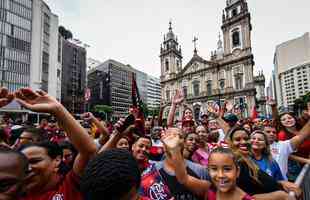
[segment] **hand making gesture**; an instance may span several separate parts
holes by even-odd
[[[174,96],[172,100],[172,104],[179,105],[184,101],[184,97],[183,92],[179,91],[181,90],[176,90],[176,94]]]
[[[9,104],[14,98],[14,94],[10,93],[9,92],[7,88],[1,88],[0,86],[0,107],[3,107]]]
[[[180,129],[176,128],[169,128],[162,134],[162,138],[161,139],[168,153],[174,153],[180,151],[183,144],[183,141],[180,136],[182,134]]]
[[[40,112],[45,113],[56,114],[57,110],[62,107],[63,107],[55,98],[49,95],[45,92],[40,90],[41,91],[36,91],[36,92],[29,88],[23,88],[15,92],[15,94],[17,102],[19,103],[26,108],[35,112]]]

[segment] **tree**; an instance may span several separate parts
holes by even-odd
[[[65,39],[67,40],[68,39],[72,39],[73,37],[73,35],[71,31],[66,29],[64,26],[59,26],[58,30],[60,35]]]
[[[111,106],[105,105],[96,105],[95,107],[94,105],[93,111],[101,115],[104,114],[105,116],[106,121],[108,119],[108,115],[113,111]]]
[[[306,108],[307,108],[307,103],[310,102],[310,92],[308,92],[308,93],[304,95],[297,99],[295,99],[294,104],[294,111],[295,113],[299,113],[299,115],[302,111],[303,110]]]

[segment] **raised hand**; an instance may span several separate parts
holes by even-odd
[[[174,152],[180,150],[183,144],[183,141],[180,136],[182,133],[180,129],[176,128],[170,128],[166,130],[165,131],[163,135],[162,133],[162,137],[161,139],[168,152]]]
[[[9,93],[8,89],[6,88],[0,88],[0,107],[3,107],[9,104],[14,98],[14,94]]]
[[[115,128],[113,132],[115,134],[119,134],[126,135],[130,133],[133,129],[136,126],[132,125],[128,126],[121,134],[119,131],[119,129],[123,126],[125,122],[125,118],[121,118],[114,124],[114,128]]]
[[[216,117],[216,118],[220,116],[221,114],[221,110],[220,110],[218,105],[214,103],[213,105],[209,105],[208,108],[208,112],[211,113],[209,114],[214,116],[212,117]]]
[[[88,112],[84,113],[81,115],[82,119],[90,122],[95,118],[93,114],[91,112]]]
[[[55,114],[58,110],[59,108],[63,107],[56,99],[51,96],[49,96],[46,92],[42,91],[36,91],[36,92],[29,88],[23,88],[15,92],[16,99],[18,103],[19,103],[26,108],[35,112],[39,112],[46,113]]]
[[[173,98],[172,101],[173,104],[177,105],[181,104],[184,100],[184,96],[182,92],[180,90],[176,90],[176,93]]]
[[[270,107],[276,106],[276,101],[272,99],[268,99],[266,103],[268,103],[266,104],[272,106]]]
[[[234,108],[233,104],[228,101],[225,102],[225,107],[227,112],[232,112],[233,108]]]

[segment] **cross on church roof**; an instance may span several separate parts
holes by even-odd
[[[197,43],[198,39],[195,35],[194,38],[192,42],[194,43],[194,51],[195,55],[197,53],[197,49],[196,46],[197,48]]]
[[[172,20],[170,18],[169,25],[169,29],[171,32],[172,28]]]

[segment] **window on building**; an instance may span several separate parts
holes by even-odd
[[[170,101],[171,97],[170,99],[170,91],[168,90],[166,90],[166,97],[167,101]]]
[[[185,98],[187,98],[187,86],[183,86],[183,93]]]
[[[169,63],[168,59],[166,59],[165,64],[165,70],[168,71],[169,71]]]
[[[212,95],[212,81],[210,80],[208,81],[207,82],[207,95],[210,96]]]
[[[200,92],[199,88],[200,90],[200,85],[199,81],[194,81],[193,85],[194,95],[195,96],[199,96]]]
[[[177,58],[176,63],[177,69],[181,68],[180,67],[180,62]]]
[[[235,87],[237,90],[241,90],[243,87],[243,79],[242,75],[236,75],[235,78]]]
[[[232,43],[233,47],[236,47],[241,45],[240,40],[240,34],[239,29],[235,30],[234,30],[232,34]]]
[[[223,90],[225,86],[225,80],[222,79],[219,81],[220,89]]]
[[[14,34],[14,25],[11,24],[11,32],[10,30],[12,37]]]
[[[238,13],[238,12],[237,8],[236,8],[232,10],[232,17],[236,16]]]

